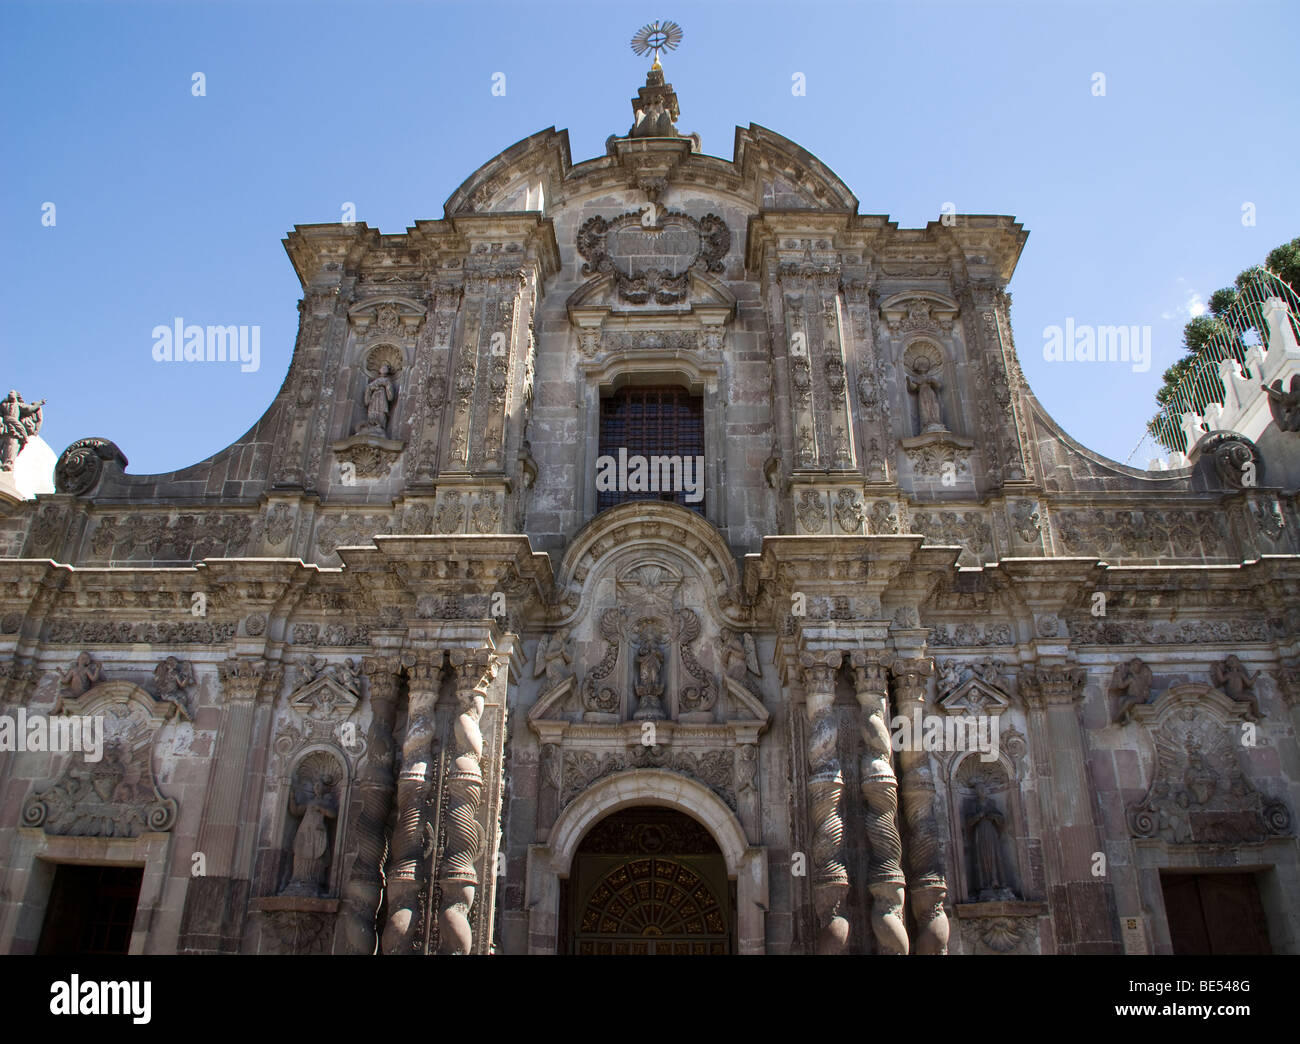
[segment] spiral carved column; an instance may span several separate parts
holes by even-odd
[[[917,927],[913,951],[920,954],[943,954],[947,952],[949,925],[943,905],[947,892],[943,851],[934,809],[935,787],[928,752],[921,748],[900,751],[901,797],[907,842],[907,882],[910,904]],[[892,665],[897,714],[911,720],[915,711],[923,710],[928,677],[935,671],[932,658],[896,660]]]
[[[367,737],[365,766],[359,776],[356,793],[361,809],[353,821],[352,836],[356,855],[341,894],[343,908],[341,949],[347,953],[370,955],[375,953],[377,939],[376,922],[383,882],[382,870],[385,851],[385,830],[393,799],[393,729],[395,720],[399,663],[396,657],[368,657],[363,660],[363,669],[368,679],[372,718]]]
[[[809,724],[807,743],[808,773],[808,798],[812,835],[812,881],[814,904],[819,929],[818,952],[827,954],[842,953],[848,940],[849,924],[839,911],[850,886],[843,845],[843,822],[841,805],[844,782],[837,754],[838,726],[833,707],[836,672],[843,657],[839,652],[803,653],[800,658],[806,693],[805,708]]]
[[[888,727],[888,658],[862,651],[851,653],[856,696],[862,710],[861,735],[863,746],[860,774],[869,849],[867,884],[872,896],[871,924],[879,953],[905,955],[909,945],[903,914],[905,880],[901,865],[902,849],[897,819],[898,805],[897,782],[892,764],[891,745]]]
[[[441,896],[439,926],[440,954],[467,954],[472,952],[473,936],[469,915],[479,882],[477,862],[482,853],[484,838],[478,820],[484,789],[482,767],[483,739],[479,724],[485,706],[485,690],[497,673],[497,660],[489,654],[453,650],[449,655],[455,672],[459,713],[454,722],[453,762],[448,772],[445,801],[446,846],[438,874]]]
[[[410,954],[416,952],[419,894],[424,883],[423,823],[425,807],[433,769],[434,709],[437,700],[443,655],[439,652],[421,652],[405,662],[408,674],[408,711],[402,754],[402,767],[397,788],[398,815],[393,831],[388,888],[388,922],[383,933],[382,945],[384,954]]]

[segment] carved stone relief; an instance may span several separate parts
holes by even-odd
[[[152,753],[159,729],[176,715],[177,703],[156,700],[128,682],[107,682],[93,686],[81,696],[61,699],[55,713],[102,721],[102,747],[100,760],[92,761],[95,751],[75,750],[55,783],[27,797],[22,810],[22,825],[42,828],[48,834],[93,837],[136,837],[145,832],[168,832],[175,824],[179,805],[159,791],[152,767]]]

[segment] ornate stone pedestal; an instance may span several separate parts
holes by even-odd
[[[1036,918],[1049,915],[1048,905],[1044,902],[1011,900],[957,904],[954,908],[961,930],[964,951],[968,953],[989,954],[1028,954],[1040,952]]]
[[[355,468],[354,477],[364,479],[376,479],[385,477],[405,446],[405,442],[367,433],[359,433],[331,444],[331,448],[341,465],[350,464]]]
[[[285,954],[330,954],[336,916],[341,902],[336,898],[297,896],[256,897],[250,901],[250,909],[257,914],[262,928],[262,938],[259,952]]]

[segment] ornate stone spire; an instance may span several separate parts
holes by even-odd
[[[645,85],[638,90],[638,96],[630,101],[634,111],[634,122],[625,138],[691,138],[698,150],[698,134],[683,135],[675,126],[680,114],[677,97],[671,84],[666,82],[658,55],[660,50],[675,50],[683,35],[680,26],[670,21],[655,22],[642,27],[632,39],[631,48],[638,54],[653,52],[653,64],[647,75]]]
[[[647,74],[646,84],[638,90],[638,97],[631,100],[634,111],[634,123],[626,136],[632,138],[655,137],[682,137],[675,125],[680,113],[676,94],[671,84],[665,83],[664,74],[656,58],[655,64]]]

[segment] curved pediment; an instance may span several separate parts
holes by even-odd
[[[674,504],[652,501],[634,501],[602,512],[580,530],[568,547],[558,570],[558,582],[561,587],[572,585],[585,586],[595,567],[611,553],[634,551],[641,553],[663,548],[675,557],[688,556],[709,581],[714,598],[729,603],[738,591],[739,571],[732,555],[718,531],[698,514]]]
[[[766,209],[790,209],[845,210],[856,214],[859,204],[857,198],[839,177],[811,153],[784,136],[763,126],[751,123],[748,128],[737,127],[733,162],[744,172],[745,180],[757,185],[760,206]]]
[[[484,163],[453,192],[444,205],[445,214],[449,217],[470,213],[502,213],[545,209],[546,199],[552,198],[572,166],[567,132],[550,127],[520,140]]]

